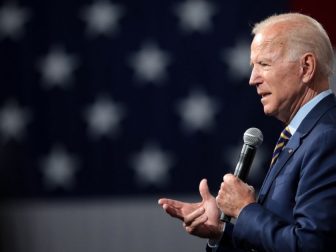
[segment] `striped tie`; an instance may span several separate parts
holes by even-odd
[[[278,140],[274,150],[272,158],[270,167],[274,166],[273,165],[276,161],[283,148],[286,144],[291,136],[291,134],[288,127],[286,127],[281,133],[281,134]]]

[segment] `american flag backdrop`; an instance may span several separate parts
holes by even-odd
[[[127,221],[134,212],[128,210],[142,206],[141,198],[159,212],[155,199],[162,196],[197,195],[198,182],[204,177],[208,179],[211,189],[216,192],[224,173],[233,171],[241,149],[243,132],[250,127],[258,127],[263,131],[265,141],[257,154],[249,181],[257,187],[261,182],[281,126],[275,119],[265,117],[257,93],[248,84],[250,71],[249,60],[250,32],[252,24],[272,14],[290,10],[304,11],[305,5],[283,1],[156,0],[48,0],[2,0],[0,6],[0,194],[3,204],[2,219],[9,217],[14,220],[2,228],[2,242],[13,251],[65,251],[100,251],[131,251],[142,242],[149,246],[157,245],[157,251],[168,251],[152,240],[148,241],[122,238],[132,234],[139,236],[149,226],[155,226],[151,235],[160,235],[162,228],[158,219],[168,217],[163,215],[153,220],[153,215],[146,216],[146,208],[141,208],[148,221],[142,226]],[[105,234],[95,238],[87,239],[84,230],[79,240],[94,240],[100,246],[68,247],[61,249],[53,243],[65,241],[57,238],[70,227],[65,222],[74,216],[62,216],[65,205],[84,201],[86,208],[92,200],[101,225],[109,223],[108,218],[115,218],[111,225],[121,220],[100,210],[98,201],[119,202],[108,209],[124,219],[114,234]],[[21,222],[25,223],[26,230],[43,234],[49,243],[44,243],[29,232],[29,238],[18,238],[17,233],[24,235]],[[35,202],[51,209],[55,215],[39,215]],[[58,229],[36,224],[41,218]],[[118,237],[110,246],[101,247],[101,243],[107,242],[113,237]],[[131,226],[138,231],[123,230],[124,226]],[[76,208],[74,217],[84,213]],[[66,244],[72,244],[70,231]],[[314,14],[314,5],[306,14]],[[56,215],[64,225],[53,219]],[[187,237],[181,243],[188,244]],[[46,237],[52,232],[53,239]],[[83,228],[90,229],[90,223]]]

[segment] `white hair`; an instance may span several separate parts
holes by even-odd
[[[295,60],[305,53],[310,52],[314,54],[317,60],[317,73],[325,77],[331,77],[333,73],[333,65],[334,55],[332,46],[329,37],[327,33],[320,23],[311,17],[300,13],[284,13],[286,14],[273,15],[262,21],[254,26],[252,33],[254,35],[261,32],[265,29],[269,28],[274,25],[285,24],[287,29],[282,33],[287,42],[289,57],[293,60]]]

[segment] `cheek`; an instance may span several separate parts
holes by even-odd
[[[286,101],[288,98],[288,92],[287,94],[288,89],[285,87],[281,87],[277,89],[274,92],[274,102],[281,104],[282,103],[286,102]]]
[[[270,85],[269,89],[271,93],[271,95],[268,99],[267,98],[263,104],[264,106],[264,113],[268,115],[274,115],[278,113],[284,106],[285,108],[288,101],[288,95],[287,91],[288,91],[283,85],[282,87],[280,82],[276,82],[271,83],[274,85]]]
[[[271,94],[272,92],[272,97],[271,101],[274,105],[279,106],[286,101],[289,96],[289,95],[293,89],[293,83],[289,76],[285,74],[274,74],[271,76],[269,76],[269,80],[268,84]]]
[[[274,97],[273,105],[275,110],[279,111],[277,112],[283,111],[283,112],[289,109],[291,101],[292,101],[291,92],[290,88],[286,86],[282,86],[276,90]]]

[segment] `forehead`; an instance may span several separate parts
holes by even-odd
[[[256,34],[252,42],[251,47],[251,58],[252,60],[257,57],[272,57],[279,56],[283,55],[284,51],[284,47],[285,43],[283,37],[272,34],[263,33],[260,33]]]

